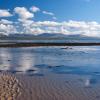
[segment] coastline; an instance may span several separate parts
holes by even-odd
[[[16,42],[18,43],[14,42],[7,42],[9,43],[5,42],[4,43],[0,43],[0,47],[28,47],[37,46],[35,47],[42,46],[100,46],[100,43],[93,43],[95,42],[91,43],[76,43],[78,42],[72,43],[35,43],[31,42],[29,43],[25,42],[27,43],[23,42]]]

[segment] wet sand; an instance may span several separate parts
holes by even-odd
[[[76,75],[69,75],[49,74],[45,76],[41,75],[36,75],[30,76],[19,74],[14,75],[10,73],[0,73],[0,82],[2,81],[2,84],[0,83],[0,88],[3,88],[0,91],[0,92],[2,96],[0,96],[0,100],[100,100],[100,88],[99,84],[93,87],[91,86],[85,86],[85,83],[86,81],[84,76],[80,77]],[[4,93],[4,97],[3,95]]]
[[[100,66],[99,68],[100,62],[99,64],[100,59],[98,55],[100,54],[99,50],[100,50],[99,48],[81,47],[76,48],[68,49],[68,47],[64,47],[58,48],[59,47],[51,48],[43,47],[41,48],[0,48],[0,56],[1,60],[0,65],[0,100],[100,100]]]

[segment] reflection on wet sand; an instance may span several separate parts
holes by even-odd
[[[19,72],[23,72],[24,73],[30,70],[31,69],[32,71],[33,69],[35,73],[37,69],[38,68],[34,67],[34,61],[35,63],[34,58],[33,56],[35,56],[29,52],[30,53],[25,53],[21,50],[18,51],[18,55],[16,51],[15,52],[10,49],[8,49],[2,48],[0,51],[0,70],[8,71],[15,72],[13,71]]]
[[[96,55],[99,55],[99,50],[100,48],[92,47],[93,48],[85,47],[75,47],[71,49],[67,47],[62,47],[68,49],[63,49],[59,47],[33,47],[35,48],[30,47],[28,48],[0,48],[0,70],[4,70],[20,72],[26,73],[27,72],[42,73],[51,72],[61,74],[69,74],[86,75],[99,75],[100,71],[99,64],[100,66],[100,60],[99,62],[100,57]],[[86,52],[88,53],[85,53]]]
[[[11,66],[11,62],[10,61],[12,58],[11,54],[9,50],[10,49],[6,49],[4,48],[0,50],[0,70],[9,70]]]

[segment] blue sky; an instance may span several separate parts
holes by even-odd
[[[25,33],[30,34],[28,33],[34,34],[49,33],[53,33],[72,34],[81,34],[89,36],[100,36],[100,12],[99,14],[100,6],[100,0],[0,0],[0,34],[22,33]]]
[[[58,21],[73,20],[79,20],[92,21],[96,21],[100,22],[100,17],[99,19],[100,13],[99,14],[100,6],[100,0],[0,0],[0,8],[3,9],[8,9],[12,10],[17,6],[23,6],[29,8],[34,5],[38,7],[43,10],[50,11],[48,12],[53,12],[56,16],[58,19]],[[46,17],[49,21],[51,19],[47,16],[44,16],[39,13],[36,14],[37,18],[36,16],[35,20],[45,20]]]

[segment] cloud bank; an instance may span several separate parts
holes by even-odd
[[[13,15],[7,10],[0,10],[1,14],[0,12],[0,17],[3,17],[0,20],[0,34],[6,34],[4,35],[15,34],[31,34],[36,35],[44,33],[49,33],[62,34],[71,35],[80,34],[88,36],[96,37],[100,37],[100,24],[97,22],[93,21],[89,22],[81,21],[76,21],[70,20],[68,21],[58,22],[54,20],[50,21],[37,21],[37,22],[32,19],[36,16],[34,16],[36,12],[40,12],[42,15],[43,13],[49,15],[53,17],[55,17],[55,14],[51,12],[43,11],[41,11],[41,9],[35,6],[33,6],[28,9],[24,7],[15,7],[13,11],[14,14]],[[17,16],[19,17],[15,20],[17,21],[11,21],[4,18],[7,17],[15,17],[13,16]]]

